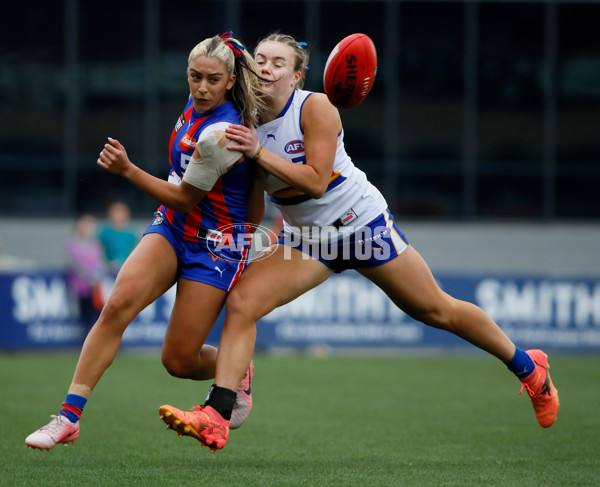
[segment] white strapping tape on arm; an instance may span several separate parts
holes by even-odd
[[[225,122],[218,122],[204,129],[200,136],[196,146],[200,154],[200,158],[192,158],[183,176],[183,181],[205,191],[210,191],[220,176],[226,173],[230,168],[233,165],[244,157],[242,153],[238,151],[232,151],[228,149],[228,145],[237,145],[237,142],[231,140],[226,137],[225,130],[231,123]]]

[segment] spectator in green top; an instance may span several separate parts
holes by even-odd
[[[137,243],[138,241],[138,236],[130,220],[130,210],[127,204],[121,201],[115,201],[110,204],[107,211],[108,221],[100,230],[98,236],[104,251],[104,256],[109,270],[116,273],[121,267]]]

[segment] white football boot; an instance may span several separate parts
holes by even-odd
[[[52,415],[52,419],[49,423],[28,436],[25,441],[26,445],[32,448],[44,450],[50,450],[58,443],[62,443],[66,445],[73,442],[78,438],[80,429],[79,422],[71,423],[65,416],[59,415]]]
[[[253,362],[252,360],[246,373],[239,386],[230,421],[230,429],[235,429],[240,427],[247,419],[252,409],[253,405],[251,390],[251,385],[253,374]]]

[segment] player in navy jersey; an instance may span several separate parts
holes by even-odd
[[[58,415],[48,424],[27,437],[26,444],[30,447],[49,450],[57,443],[71,444],[79,435],[79,420],[88,398],[104,372],[116,356],[124,331],[137,314],[176,283],[177,292],[162,351],[162,361],[169,373],[177,377],[204,380],[214,378],[217,349],[204,343],[223,306],[228,292],[235,285],[247,263],[249,239],[240,238],[251,232],[250,224],[259,222],[264,211],[263,184],[254,163],[239,152],[229,150],[224,130],[231,123],[256,123],[256,114],[264,102],[253,59],[230,33],[202,40],[189,54],[187,73],[190,95],[183,112],[175,124],[169,147],[170,172],[167,181],[152,176],[131,162],[122,143],[109,137],[98,159],[98,166],[124,177],[161,203],[143,237],[119,271],[112,291],[98,319],[85,340],[68,394]],[[241,426],[252,406],[249,384],[252,372],[252,364],[239,379],[243,380],[236,398],[237,407],[231,425]],[[236,246],[220,244],[227,239],[244,243]]]
[[[537,420],[542,427],[550,427],[556,418],[559,405],[558,394],[550,379],[546,354],[540,350],[525,351],[518,348],[485,312],[473,304],[455,299],[440,289],[425,262],[397,227],[382,195],[353,164],[343,148],[343,130],[339,113],[324,94],[307,92],[301,89],[308,58],[306,50],[291,37],[283,34],[273,34],[259,43],[255,51],[255,58],[266,93],[268,109],[260,113],[260,126],[255,129],[235,124],[227,129],[227,136],[239,143],[230,149],[240,151],[252,158],[267,172],[266,189],[284,217],[284,226],[278,246],[270,249],[270,256],[253,262],[227,298],[226,318],[220,342],[215,382],[206,404],[211,408],[211,415],[205,415],[199,441],[215,450],[225,446],[229,432],[228,422],[212,413],[215,408],[225,419],[233,406],[240,375],[246,370],[252,358],[256,334],[256,321],[277,307],[289,302],[327,279],[332,273],[354,268],[382,289],[398,307],[414,318],[428,325],[452,332],[503,361],[520,380],[531,398]],[[370,421],[367,408],[363,421]]]

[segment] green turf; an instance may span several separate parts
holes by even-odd
[[[519,384],[500,363],[484,354],[457,355],[353,356],[317,358],[299,355],[285,356],[260,355],[255,358],[254,410],[246,425],[231,434],[226,449],[213,454],[190,437],[179,438],[159,421],[157,410],[163,402],[186,408],[201,403],[209,385],[171,378],[163,369],[156,354],[121,354],[106,374],[86,407],[81,436],[71,447],[58,446],[49,452],[27,449],[23,439],[36,428],[46,423],[62,402],[77,358],[75,353],[0,354],[0,401],[2,441],[0,445],[0,486],[280,486],[600,486],[600,356],[552,355],[551,360],[553,378],[561,393],[562,406],[556,424],[546,431],[536,424],[528,397],[517,395]]]

